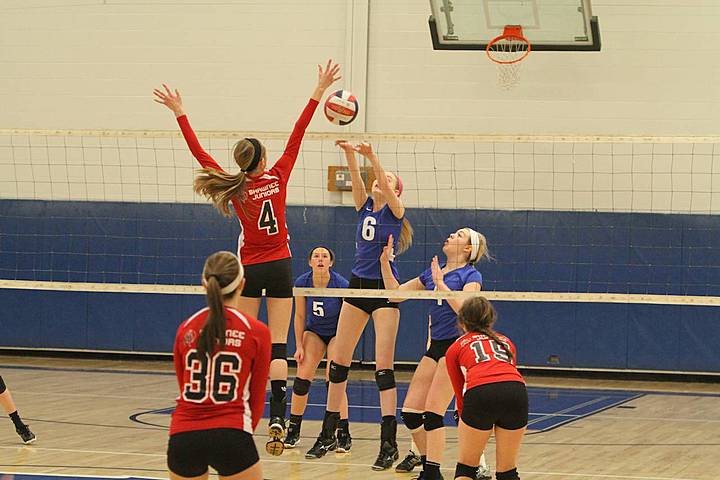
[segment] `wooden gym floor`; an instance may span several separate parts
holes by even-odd
[[[523,480],[631,479],[636,480],[720,480],[720,384],[527,378],[531,394],[531,426],[521,451],[519,471]],[[120,476],[166,478],[165,455],[169,414],[178,391],[170,362],[88,360],[0,356],[0,372],[12,392],[20,412],[39,438],[33,446],[22,446],[9,419],[0,422],[0,478],[8,480],[20,473],[31,474],[102,477]],[[305,460],[304,452],[311,446],[319,430],[324,396],[323,384],[315,382],[302,432],[302,446],[275,458],[264,454],[264,420],[255,439],[261,455],[265,479],[384,479],[409,480],[418,473],[372,472],[370,466],[378,452],[377,395],[370,372],[354,372],[350,398],[353,446],[350,454],[331,454],[319,460]],[[456,441],[455,427],[449,427],[443,474],[447,480],[453,477]],[[409,445],[409,434],[400,424],[399,439],[402,459]],[[494,445],[490,444],[487,452],[489,464],[493,465]],[[408,381],[410,374],[398,374],[399,380]]]

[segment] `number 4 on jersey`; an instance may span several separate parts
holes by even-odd
[[[268,199],[263,202],[258,220],[258,229],[265,230],[268,235],[272,235],[277,234],[279,230],[277,226],[277,220],[273,208],[271,200]]]

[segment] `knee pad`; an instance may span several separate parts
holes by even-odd
[[[520,480],[520,478],[516,468],[513,469],[508,471],[502,472],[496,472],[496,479],[499,480]]]
[[[273,343],[271,350],[271,361],[279,359],[287,361],[287,343]]]
[[[0,394],[4,393],[7,389],[7,388],[2,378],[2,376],[0,376]]]
[[[341,383],[347,380],[350,367],[338,364],[331,360],[329,370],[329,381],[332,383]]]
[[[293,383],[293,394],[300,396],[304,396],[308,394],[311,386],[311,381],[303,378],[296,377]]]
[[[475,467],[460,463],[456,463],[455,478],[462,477],[476,478],[477,474],[478,467],[476,465]]]
[[[423,426],[423,414],[418,412],[401,411],[401,417],[403,422],[410,431],[414,431],[417,430]]]
[[[440,415],[434,412],[426,411],[423,415],[423,422],[425,431],[430,431],[444,427],[443,416]]]
[[[384,369],[375,371],[375,378],[377,386],[379,391],[389,390],[396,387],[393,369]]]

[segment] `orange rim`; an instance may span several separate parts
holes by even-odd
[[[531,43],[522,35],[522,27],[518,25],[509,25],[505,27],[503,34],[493,39],[486,47],[486,53],[489,59],[495,63],[507,65],[517,63],[521,61],[527,57],[531,51]],[[502,60],[494,57],[491,53],[494,47],[500,42],[505,40],[520,44],[524,44],[524,54],[518,58],[511,60]]]

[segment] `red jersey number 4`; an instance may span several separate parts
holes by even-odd
[[[272,235],[277,234],[279,230],[277,224],[277,219],[274,212],[271,200],[268,199],[263,202],[257,225],[259,230],[265,230],[268,235]]]

